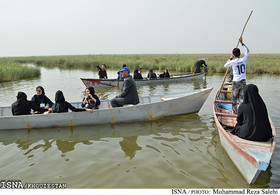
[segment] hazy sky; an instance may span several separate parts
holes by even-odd
[[[244,41],[248,46],[252,53],[280,53],[280,10],[280,0],[160,0],[50,0],[46,1],[40,0],[0,0],[0,56],[27,56],[52,55],[99,54],[123,54],[172,53],[229,53],[236,44],[250,11],[255,10],[245,30]]]

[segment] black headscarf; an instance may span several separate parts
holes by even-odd
[[[134,72],[134,76],[137,72],[138,74],[138,69],[135,69]]]
[[[67,105],[66,107],[65,104],[66,104],[64,96],[62,91],[58,90],[55,95],[55,103],[52,107],[53,112],[59,113],[60,112],[64,112],[68,111]]]
[[[65,102],[65,99],[62,91],[58,90],[55,95],[55,103],[60,103]]]
[[[23,92],[18,92],[17,97],[17,99],[18,101],[27,100],[27,95]]]
[[[42,90],[42,94],[41,95],[37,95],[41,98],[43,98],[45,94],[44,88],[41,86],[37,86],[36,89],[37,91],[38,88]]]
[[[92,96],[95,95],[95,91],[93,87],[87,87],[87,88],[90,92],[90,93]]]

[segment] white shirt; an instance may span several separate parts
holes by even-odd
[[[233,70],[233,81],[240,81],[244,79],[246,79],[246,64],[249,54],[249,50],[245,44],[241,45],[243,46],[245,50],[245,54],[244,54],[243,58],[237,58],[233,60],[229,59],[224,66],[224,67],[228,68],[228,67],[232,66]]]

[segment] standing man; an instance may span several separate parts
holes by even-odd
[[[98,76],[99,74],[99,79],[108,79],[106,70],[105,69],[106,65],[104,64],[102,64],[101,69],[99,67],[98,71],[99,70]]]
[[[243,102],[244,98],[244,89],[246,85],[246,64],[249,54],[249,50],[245,44],[244,45],[243,40],[240,36],[239,41],[245,50],[245,54],[244,54],[243,58],[240,58],[240,49],[238,48],[234,48],[231,56],[224,66],[224,67],[228,68],[232,66],[233,71],[233,75],[232,94],[232,103],[233,111],[236,115],[237,113],[237,99],[238,99],[240,104]]]
[[[111,102],[112,107],[121,107],[126,104],[131,104],[135,105],[139,103],[139,99],[135,82],[130,74],[130,72],[129,68],[125,67],[120,70],[121,74],[124,79],[124,81],[122,87],[121,94],[112,99]]]
[[[204,67],[207,67],[206,63],[206,59],[204,58],[201,59],[195,62],[194,67],[195,65],[195,69],[194,73],[200,73],[201,71],[201,69],[199,68],[203,67],[204,64]]]

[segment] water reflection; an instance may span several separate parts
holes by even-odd
[[[88,140],[83,141],[83,140],[78,141],[74,141],[68,140],[70,141],[64,140],[62,140],[58,139],[57,141],[56,139],[56,143],[58,150],[59,150],[64,154],[68,152],[73,151],[75,149],[75,145],[78,143],[82,143],[86,145],[92,145],[93,143]]]
[[[207,131],[207,128],[201,128],[201,124],[200,117],[196,114],[193,115],[176,117],[154,121],[148,122],[121,124],[115,124],[114,126],[108,125],[83,126],[79,127],[66,127],[43,129],[19,130],[4,130],[0,132],[0,142],[3,146],[7,146],[11,144],[16,144],[18,148],[24,151],[24,155],[30,154],[31,152],[40,148],[45,152],[51,148],[55,147],[64,154],[75,150],[75,145],[81,143],[84,145],[92,145],[96,141],[101,141],[106,138],[122,138],[119,142],[120,148],[124,153],[127,156],[131,159],[135,157],[137,151],[141,150],[142,148],[137,142],[138,136],[151,136],[152,134],[153,139],[171,142],[186,139],[186,136],[190,141],[194,141],[194,137],[198,141],[204,131]],[[164,137],[167,133],[171,134],[172,138]],[[179,121],[184,121],[184,127]],[[185,135],[186,132],[188,136]],[[177,136],[181,138],[176,138]]]
[[[138,136],[133,136],[129,137],[123,137],[123,140],[119,142],[120,145],[122,150],[124,151],[125,155],[130,157],[130,159],[134,158],[135,154],[136,154],[137,150],[142,150],[142,146],[141,148],[137,143],[137,140]]]

